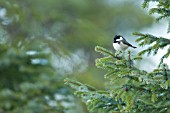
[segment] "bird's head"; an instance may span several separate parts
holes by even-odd
[[[120,41],[124,39],[123,38],[121,35],[115,35],[113,42],[115,43]]]

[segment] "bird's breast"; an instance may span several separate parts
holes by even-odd
[[[128,47],[128,45],[126,45],[121,42],[119,44],[117,43],[113,43],[113,46],[116,51],[119,50],[126,50]]]

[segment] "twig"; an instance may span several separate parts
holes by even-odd
[[[131,54],[129,50],[128,53],[128,58],[129,64],[129,68],[131,68],[131,55],[129,54]]]

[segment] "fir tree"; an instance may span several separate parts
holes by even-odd
[[[98,111],[104,113],[119,113],[126,112],[133,113],[131,112],[138,113],[147,113],[149,112],[156,113],[160,112],[165,113],[170,113],[170,89],[169,91],[170,83],[170,70],[168,66],[164,61],[164,59],[169,57],[170,53],[170,46],[167,51],[165,55],[163,55],[157,68],[151,72],[147,72],[139,69],[134,66],[133,62],[136,60],[142,60],[142,55],[146,53],[149,55],[152,54],[156,55],[159,50],[164,48],[170,45],[170,39],[163,37],[158,37],[150,34],[134,33],[132,34],[139,37],[135,42],[139,42],[139,46],[149,45],[148,48],[140,52],[136,57],[132,57],[130,50],[127,54],[127,58],[122,57],[118,57],[110,51],[102,47],[98,46],[95,47],[95,51],[100,53],[105,56],[102,58],[96,59],[96,66],[99,68],[104,69],[108,71],[103,77],[108,80],[107,90],[99,90],[93,87],[86,84],[81,83],[77,81],[69,79],[65,79],[65,84],[69,85],[73,89],[75,90],[75,94],[83,100],[86,104],[90,112]],[[144,8],[148,7],[149,2],[158,2],[157,8],[150,9],[150,14],[158,13],[160,16],[156,20],[158,21],[164,18],[168,18],[170,15],[170,0],[145,0],[143,4]],[[169,25],[168,32],[170,32],[170,23]]]

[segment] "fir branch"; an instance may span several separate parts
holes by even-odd
[[[145,36],[142,36],[139,34],[133,33],[133,35],[141,36],[140,38],[136,39],[136,42],[139,42],[145,39]]]
[[[115,73],[115,70],[114,70],[112,71],[111,71],[104,75],[104,78],[111,78],[109,77]]]
[[[169,47],[166,54],[161,58],[168,58],[170,54],[170,47]]]
[[[113,53],[102,47],[98,46],[96,46],[95,49],[95,51],[101,53],[101,54],[106,55],[113,56],[114,57]]]
[[[166,82],[168,80],[168,76],[166,68],[166,64],[163,64],[163,67],[164,79]]]
[[[127,67],[131,68],[132,66],[131,54],[129,50],[128,52],[128,58],[129,66]]]
[[[142,60],[142,57],[141,56],[137,56],[132,59],[134,60]]]
[[[142,8],[147,8],[148,6],[148,2],[146,0],[144,3],[143,1]]]
[[[151,52],[151,48],[147,48],[149,49],[146,49],[138,53],[139,57],[140,56],[148,52],[148,56]]]
[[[70,78],[65,78],[67,79],[64,79],[65,84],[69,85],[71,87],[76,90],[78,86],[79,87],[80,86],[84,86],[88,88],[88,90],[92,91],[96,91],[97,90],[93,87],[85,84],[83,84],[77,81],[69,79]]]
[[[167,33],[170,33],[170,18],[169,21]]]
[[[156,13],[160,14],[169,15],[168,12],[170,12],[170,10],[166,8],[152,8],[149,12],[149,14],[153,14]]]
[[[114,63],[103,62],[102,63],[100,59],[97,59],[95,60],[97,68],[100,68],[110,70],[114,70],[115,68],[115,67]]]
[[[114,60],[113,57],[107,56],[109,57],[105,57],[98,59],[100,62],[105,62],[106,61],[110,62],[110,61]]]
[[[149,14],[155,14],[156,13],[160,15],[157,19],[156,17],[156,21],[159,21],[164,18],[169,18],[170,16],[170,1],[168,0],[144,0],[143,4],[142,5],[143,8],[147,8],[149,6],[149,2],[153,1],[151,2],[155,1],[154,2],[156,1],[158,3],[157,7],[153,8],[150,9]],[[169,31],[170,27],[168,27],[168,33],[170,30]]]
[[[165,54],[161,57],[160,62],[158,66],[159,68],[161,64],[163,64],[164,59],[169,57],[170,53],[170,47],[169,47],[166,54]]]
[[[144,0],[143,4],[142,5],[143,8],[147,8],[150,1],[151,2],[158,2],[160,0]]]
[[[139,45],[140,46],[146,45],[150,45],[150,44],[154,43],[156,44],[152,45],[146,49],[138,53],[139,57],[140,56],[146,53],[149,55],[150,55],[152,51],[154,55],[157,54],[158,50],[161,49],[165,48],[165,47],[170,45],[170,39],[165,38],[161,37],[157,37],[149,34],[135,33],[137,32],[133,33],[133,35],[140,36],[140,38],[139,38],[135,41],[140,42]],[[163,56],[161,59],[160,64],[163,63],[164,58],[168,58],[170,54],[170,49],[168,49],[167,53],[164,55]]]
[[[157,22],[165,18],[168,18],[170,15],[170,14],[165,14],[161,16],[160,16],[157,18],[156,19]],[[169,10],[169,12],[170,12],[170,11]]]
[[[159,0],[153,0],[158,2],[158,4],[156,8],[151,8],[149,12],[151,14],[157,13],[161,15],[168,14],[170,5],[168,4],[170,4],[168,0],[161,0],[163,1]],[[145,4],[148,4],[149,0],[145,0],[144,3]],[[143,5],[145,6],[147,5]]]
[[[155,36],[149,34],[145,34],[134,32],[133,35],[140,36],[140,38],[136,39],[136,42],[142,42],[138,45],[143,46],[149,44],[151,44],[158,40],[159,39]]]
[[[137,76],[134,76],[130,74],[129,75],[125,75],[121,77],[124,78],[129,78],[131,80],[139,81]]]

